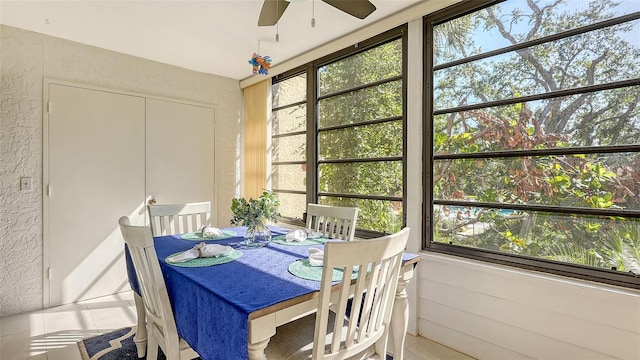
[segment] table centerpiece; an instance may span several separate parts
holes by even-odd
[[[244,236],[244,240],[247,246],[256,247],[261,247],[267,245],[271,240],[272,235],[270,230],[267,226],[267,222],[276,222],[280,219],[280,214],[277,209],[280,204],[280,202],[273,191],[265,190],[258,199],[251,198],[247,200],[244,198],[236,198],[232,199],[231,209],[233,213],[233,217],[230,224],[237,225],[246,226],[247,230]]]

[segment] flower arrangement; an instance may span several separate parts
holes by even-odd
[[[231,220],[231,224],[236,225],[246,226],[250,228],[263,224],[267,221],[276,222],[280,219],[280,213],[276,210],[280,204],[280,202],[273,191],[265,190],[258,199],[249,198],[248,202],[245,198],[236,198],[232,199],[231,209],[233,213],[233,217]]]

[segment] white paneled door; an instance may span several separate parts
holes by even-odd
[[[48,103],[45,120],[44,202],[44,307],[76,302],[123,291],[129,289],[123,255],[124,245],[117,224],[118,217],[128,215],[136,225],[148,222],[145,210],[147,200],[154,197],[158,204],[198,201],[214,201],[214,108],[132,94],[52,82],[48,84]]]
[[[147,103],[146,141],[147,159],[146,169],[147,179],[147,194],[150,199],[154,199],[157,204],[168,204],[207,201],[211,201],[215,210],[214,191],[214,108],[148,98]]]
[[[48,139],[48,185],[45,189],[45,238],[48,232],[49,242],[45,241],[45,252],[48,247],[48,269],[44,275],[49,278],[49,304],[53,306],[92,298],[128,289],[125,265],[123,259],[123,244],[117,221],[120,216],[128,215],[143,219],[140,213],[144,202],[145,168],[145,98],[54,84],[49,84]]]

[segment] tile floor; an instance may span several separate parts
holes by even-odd
[[[136,313],[132,293],[129,291],[110,296],[53,308],[0,318],[0,360],[11,360],[34,359],[41,360],[82,360],[76,343],[81,339],[136,324]],[[472,360],[472,358],[439,344],[424,338],[407,335],[405,347],[405,360]]]

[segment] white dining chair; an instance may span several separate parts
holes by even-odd
[[[335,239],[340,239],[350,241],[354,239],[358,214],[358,207],[345,207],[314,204],[309,203],[307,209],[306,228],[314,231],[321,232],[324,236]]]
[[[351,359],[385,359],[390,323],[402,261],[402,257],[410,231],[408,227],[396,233],[371,240],[358,240],[346,242],[326,242],[324,249],[323,272],[320,288],[317,313],[278,327],[265,350],[268,359]],[[338,269],[344,273],[342,281],[336,286],[332,281],[333,269]],[[338,313],[346,316],[337,316],[329,310],[332,304],[336,306]],[[350,299],[362,299],[359,301],[350,301]],[[355,279],[351,276],[356,270]]]
[[[205,225],[211,225],[211,202],[197,202],[193,203],[158,205],[147,205],[152,233],[154,237],[158,236],[180,234],[198,231]]]
[[[119,219],[119,226],[123,237],[129,249],[136,272],[143,300],[147,320],[146,325],[148,338],[147,349],[147,359],[157,359],[158,353],[158,347],[160,347],[168,360],[189,359],[197,358],[198,354],[182,339],[178,335],[170,301],[156,253],[150,228],[145,226],[132,226],[128,217],[124,216]]]
[[[196,202],[196,203],[148,205],[147,210],[149,217],[151,230],[153,237],[158,236],[179,234],[198,231],[205,225],[211,225],[211,202]],[[146,319],[143,300],[140,294],[134,291],[134,298],[137,315],[137,329],[134,339],[137,349],[138,357],[144,357],[146,352],[147,335],[146,332]]]

